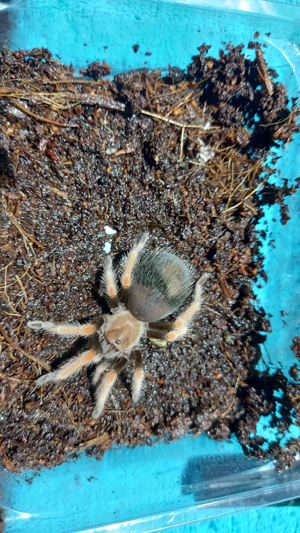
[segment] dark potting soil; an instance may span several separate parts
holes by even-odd
[[[0,175],[2,192],[0,208],[1,315],[0,394],[0,450],[5,468],[16,472],[26,466],[35,469],[61,464],[69,454],[85,450],[98,458],[114,444],[151,445],[152,437],[176,439],[187,433],[198,435],[205,430],[211,439],[224,440],[234,432],[247,455],[278,459],[279,469],[292,464],[299,444],[294,438],[282,449],[278,441],[265,450],[263,437],[254,436],[260,415],[272,415],[272,424],[284,436],[293,416],[299,417],[300,384],[295,383],[296,369],[292,367],[290,381],[279,370],[273,374],[255,369],[261,357],[260,345],[271,328],[265,310],[254,309],[252,285],[263,273],[259,234],[254,227],[263,214],[262,205],[280,203],[283,224],[290,218],[283,198],[296,192],[293,188],[270,185],[266,178],[274,171],[265,165],[271,147],[287,143],[298,130],[296,99],[289,106],[284,84],[276,82],[276,72],[266,66],[259,44],[249,43],[255,50],[255,60],[246,59],[242,46],[230,46],[216,58],[208,56],[209,46],[202,45],[186,71],[171,66],[167,75],[145,69],[118,74],[112,81],[101,78],[110,71],[110,65],[95,62],[84,72],[94,79],[75,78],[73,69],[55,61],[47,49],[11,52],[5,48],[0,57]],[[104,247],[110,241],[113,254],[122,255],[143,231],[150,231],[149,248],[170,246],[179,256],[193,264],[198,274],[209,272],[205,302],[186,337],[162,348],[146,339],[141,342],[147,371],[144,392],[136,407],[131,400],[132,366],[123,371],[99,420],[92,420],[93,400],[91,378],[93,369],[84,369],[65,382],[37,388],[35,379],[79,351],[84,346],[80,339],[72,344],[69,339],[28,331],[27,320],[82,321],[108,311],[100,286]],[[279,402],[282,419],[275,414]]]

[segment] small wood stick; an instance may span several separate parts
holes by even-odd
[[[183,145],[184,139],[185,127],[183,127],[181,133],[181,141],[180,152],[180,156],[179,160],[181,161],[183,157]]]
[[[40,121],[61,127],[66,127],[77,128],[80,126],[73,124],[68,124],[62,123],[52,120],[41,117],[30,111],[14,99],[12,99],[12,104],[24,113],[33,118]]]
[[[273,95],[273,89],[272,85],[271,80],[267,71],[267,68],[266,63],[261,50],[260,49],[256,49],[257,68],[259,76],[265,87],[270,97],[271,96]]]
[[[50,370],[50,366],[45,362],[37,357],[24,351],[21,347],[10,338],[4,329],[0,325],[0,332],[1,334],[9,345],[10,345],[16,350],[20,352],[28,358],[40,365],[46,370],[48,371]]]

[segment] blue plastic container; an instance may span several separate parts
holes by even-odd
[[[177,442],[157,444],[150,448],[114,449],[107,452],[101,462],[82,455],[77,461],[71,460],[51,470],[43,470],[37,474],[27,471],[19,476],[0,469],[0,496],[5,514],[6,532],[54,533],[110,531],[114,530],[139,533],[187,524],[213,517],[282,501],[300,496],[300,464],[278,475],[274,463],[260,463],[246,458],[235,438],[221,443],[209,440],[205,434],[197,438],[187,437]],[[97,0],[9,0],[0,3],[0,39],[12,49],[46,46],[65,63],[73,63],[76,69],[96,59],[104,59],[114,68],[113,73],[143,67],[147,59],[149,68],[167,68],[169,64],[185,68],[197,47],[204,42],[212,45],[211,53],[216,56],[223,40],[233,44],[248,43],[259,32],[259,41],[269,45],[264,51],[268,64],[277,70],[290,95],[296,96],[300,82],[300,6],[257,0],[217,0],[213,2],[198,0],[191,1]],[[290,348],[293,337],[299,334],[299,311],[300,192],[287,199],[292,220],[281,226],[278,204],[265,211],[265,218],[259,225],[268,233],[264,244],[265,266],[269,280],[257,293],[257,303],[273,315],[271,322],[273,331],[267,338],[265,349],[270,356],[274,369],[279,366],[286,372],[295,360]],[[289,186],[298,175],[300,166],[300,141],[299,136],[280,155],[275,180],[288,179]],[[267,434],[271,441],[276,437],[268,427],[268,420],[263,418],[257,426],[257,434]],[[292,425],[289,436],[298,437],[300,430]],[[280,312],[283,308],[288,314],[285,328]],[[139,53],[133,53],[133,44],[139,44]],[[275,247],[269,247],[270,238],[275,239]]]

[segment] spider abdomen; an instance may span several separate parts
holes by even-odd
[[[151,322],[155,322],[171,314],[182,305],[189,296],[191,292],[193,283],[193,274],[190,268],[180,259],[174,254],[167,252],[153,252],[144,256],[137,265],[134,272],[132,283],[129,290],[127,300],[127,306],[130,312],[139,320],[147,323]]]

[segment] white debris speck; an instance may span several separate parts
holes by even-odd
[[[104,230],[107,235],[113,235],[117,233],[117,231],[112,228],[108,226],[104,226]]]
[[[15,107],[11,105],[9,105],[8,107],[7,105],[6,111],[12,115],[13,115],[18,118],[26,118],[26,115],[22,111]],[[25,105],[24,106],[25,108]]]
[[[215,150],[212,147],[208,146],[202,146],[200,150],[198,156],[199,160],[204,164],[209,160],[213,158],[215,154]]]
[[[21,140],[25,140],[29,132],[27,130],[21,129],[19,131],[19,136]]]
[[[208,161],[212,159],[215,155],[215,151],[214,148],[208,145],[205,145],[204,141],[201,138],[196,141],[199,146],[199,149],[196,158],[197,158],[197,162],[203,165]]]
[[[211,122],[210,120],[206,120],[204,116],[202,117],[197,117],[197,119],[195,119],[195,124],[202,127],[203,130],[206,131],[211,127]]]
[[[107,254],[109,254],[111,250],[111,242],[106,242],[103,248],[104,252]]]

